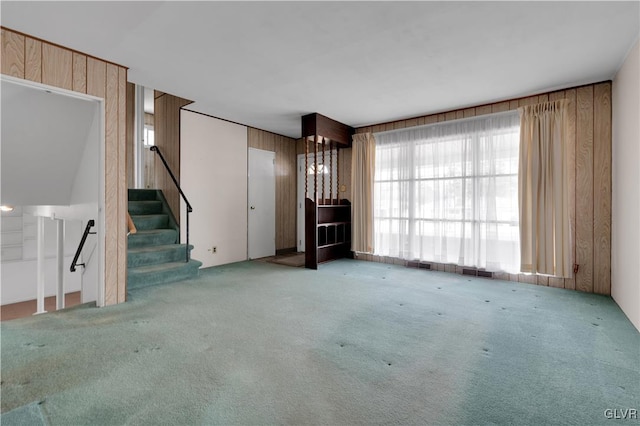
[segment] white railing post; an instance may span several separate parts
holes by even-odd
[[[37,310],[34,315],[46,313],[44,304],[45,292],[45,259],[44,216],[38,216],[37,219]]]
[[[64,309],[65,305],[64,276],[64,220],[60,219],[56,219],[57,229],[57,282],[56,305],[56,310]]]

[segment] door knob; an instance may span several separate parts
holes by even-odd
[[[251,210],[255,210],[255,206],[251,206],[250,208]]]

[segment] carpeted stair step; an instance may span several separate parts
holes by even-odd
[[[157,193],[159,192],[155,189],[128,189],[128,201],[146,201],[157,200],[158,198]]]
[[[170,262],[178,262],[186,260],[186,244],[170,244],[168,245],[149,246],[134,248],[130,248],[128,251],[128,268],[131,268]],[[193,245],[190,245],[190,250],[193,249]]]
[[[188,262],[172,262],[154,265],[149,265],[131,268],[128,269],[128,279],[127,283],[128,289],[135,289],[165,283],[174,282],[196,277],[199,269],[202,263],[192,259]]]
[[[129,201],[128,206],[128,210],[130,215],[134,215],[157,214],[162,213],[162,201],[158,200],[145,200],[141,201]]]
[[[173,229],[154,229],[150,230],[140,230],[136,233],[128,236],[128,245],[129,249],[147,246],[153,246],[173,244],[177,243],[177,231]]]
[[[168,215],[164,214],[149,214],[145,215],[130,215],[138,231],[146,230],[157,229],[165,229],[169,227],[169,220]]]

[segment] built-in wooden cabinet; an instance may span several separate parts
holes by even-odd
[[[324,183],[320,189],[315,178],[313,188],[309,188],[308,175],[305,172],[305,268],[317,269],[318,264],[344,257],[351,257],[351,204],[349,200],[339,198],[339,173],[337,174],[336,185],[330,184],[327,192]],[[324,160],[327,150],[330,158],[329,169],[334,170],[332,151],[350,146],[352,136],[354,132],[353,128],[321,115],[314,113],[302,117],[302,135],[305,140],[305,154],[309,159],[309,142],[312,142],[314,163],[312,170],[319,171],[318,158],[322,158],[323,167],[327,166]],[[335,169],[340,170],[336,163]]]
[[[313,269],[317,269],[318,264],[339,258],[350,256],[351,248],[351,203],[347,200],[341,200],[339,204],[317,204],[307,197],[305,208],[305,267]]]

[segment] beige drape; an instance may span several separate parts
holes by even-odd
[[[373,206],[374,184],[375,162],[375,139],[372,133],[363,133],[353,135],[352,154],[351,183],[352,183],[352,251],[360,252],[373,253],[374,238],[373,229]]]
[[[572,274],[572,259],[570,222],[567,159],[567,101],[563,99],[519,108],[521,123],[519,165],[519,202],[521,265],[521,272],[545,274],[569,278]]]

